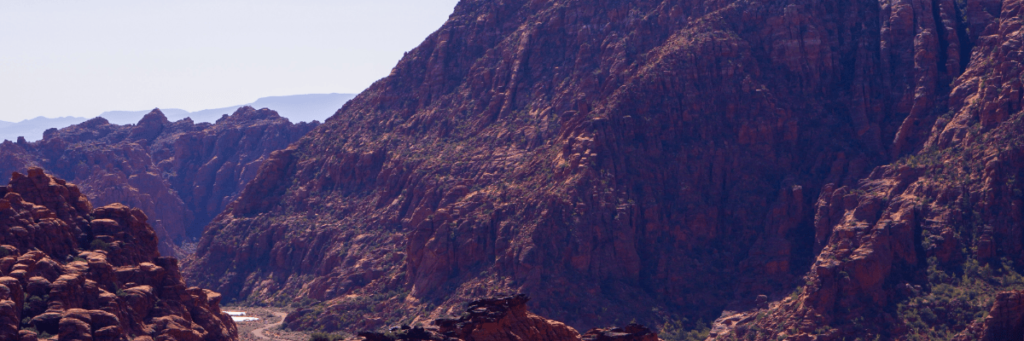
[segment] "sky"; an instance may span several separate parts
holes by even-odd
[[[92,117],[106,111],[175,108],[193,111],[254,102],[258,97],[321,93],[359,93],[380,78],[387,76],[405,52],[411,50],[447,20],[458,0],[166,0],[0,0],[0,121],[14,122],[39,116],[54,117],[71,116]]]

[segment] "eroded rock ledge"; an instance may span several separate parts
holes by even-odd
[[[646,327],[634,324],[622,328],[593,329],[581,336],[574,328],[557,321],[549,320],[529,312],[526,305],[530,298],[522,293],[513,296],[485,299],[470,302],[465,313],[457,319],[438,319],[432,322],[431,328],[402,326],[386,332],[362,332],[358,334],[367,341],[425,340],[438,341],[472,341],[476,340],[499,341],[529,340],[544,341],[659,341],[657,334]]]

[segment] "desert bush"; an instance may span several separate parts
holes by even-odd
[[[344,336],[336,334],[328,333],[323,333],[319,332],[317,333],[313,333],[310,337],[309,341],[336,341],[343,340]]]
[[[702,321],[697,322],[692,329],[687,329],[685,325],[686,323],[686,318],[682,321],[670,319],[662,326],[658,332],[660,340],[671,341],[702,341],[708,338],[710,333],[710,328]]]
[[[109,251],[110,245],[106,242],[102,240],[98,239],[94,239],[90,244],[90,249],[93,250],[98,250]]]

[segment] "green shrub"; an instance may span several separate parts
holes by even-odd
[[[90,244],[90,249],[93,250],[98,250],[109,251],[110,245],[106,242],[102,240],[98,239],[94,239]]]
[[[928,281],[920,292],[916,291],[908,298],[898,304],[897,311],[899,318],[909,330],[908,340],[919,339],[948,340],[965,329],[969,324],[984,319],[997,294],[1003,291],[1024,289],[1024,277],[1014,269],[1011,262],[1004,260],[999,264],[981,264],[975,259],[969,258],[959,264],[940,266],[938,260],[933,257],[928,259],[927,277]]]
[[[310,337],[309,341],[336,341],[343,340],[344,336],[336,334],[328,333],[323,333],[317,332],[319,333],[313,333]]]
[[[693,329],[688,330],[684,325],[686,322],[686,318],[682,321],[671,319],[662,326],[658,332],[660,339],[667,341],[702,341],[708,338],[710,333],[710,328],[702,320],[697,322]]]

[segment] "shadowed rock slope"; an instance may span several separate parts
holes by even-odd
[[[968,1],[962,10],[970,32],[964,39],[974,46],[965,72],[953,81],[948,99],[949,111],[936,119],[921,151],[875,169],[857,183],[826,185],[820,192],[814,211],[816,259],[803,283],[791,297],[769,305],[770,309],[734,315],[731,321],[718,321],[718,339],[774,340],[780,332],[799,339],[835,340],[855,338],[906,339],[1014,340],[1024,338],[1024,308],[1020,303],[1020,292],[1000,292],[1024,289],[1024,184],[1024,121],[1022,103],[1024,2],[1017,0],[997,1]],[[727,326],[745,318],[736,328]],[[892,16],[899,10],[894,4]]]
[[[932,148],[947,148],[966,140],[976,121],[988,132],[1020,110],[1019,1],[735,1],[661,0],[600,1],[461,1],[447,23],[404,57],[394,70],[289,149],[273,153],[236,202],[210,224],[186,270],[190,277],[235,299],[282,304],[303,299],[321,303],[290,318],[290,327],[364,330],[412,316],[441,317],[472,298],[502,292],[530,293],[538,313],[582,329],[631,320],[655,326],[671,319],[710,320],[727,310],[745,311],[760,302],[769,308],[807,281],[801,276],[823,265],[818,253],[833,254],[847,234],[841,224],[847,206],[871,227],[891,201],[880,201],[858,211],[864,177],[905,191],[901,181],[882,181],[904,170],[898,165],[876,168]],[[828,311],[845,309],[827,302],[847,302],[852,313],[886,303],[888,266],[865,270],[865,296],[815,296]],[[848,315],[829,314],[812,327],[848,323]],[[826,278],[843,280],[838,270]]]
[[[270,152],[284,148],[316,126],[318,122],[293,124],[270,110],[257,110],[245,106],[229,116],[225,115],[214,124],[203,123],[195,124],[188,118],[170,123],[159,110],[155,110],[133,125],[115,125],[99,118],[58,130],[48,130],[43,140],[33,143],[21,142],[0,144],[0,174],[36,166],[42,167],[81,186],[83,193],[98,205],[121,203],[142,209],[150,217],[161,241],[161,252],[175,256],[178,244],[200,237],[204,226],[240,193],[246,183],[254,178],[259,166]]]
[[[161,257],[157,249],[157,238],[142,210],[114,204],[94,209],[77,186],[46,174],[39,168],[30,168],[27,175],[14,173],[9,185],[0,188],[0,328],[0,340],[32,341],[55,335],[61,340],[134,341],[170,340],[183,341],[202,341],[237,340],[237,329],[228,315],[221,312],[219,307],[220,295],[212,291],[185,287],[175,258]]]

